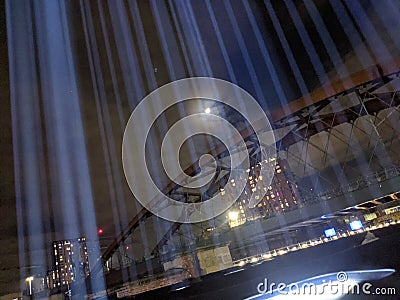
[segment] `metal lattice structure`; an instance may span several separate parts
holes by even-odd
[[[287,160],[303,198],[298,205],[302,207],[307,207],[323,197],[329,199],[340,194],[350,193],[364,186],[360,182],[366,181],[354,175],[365,175],[365,170],[370,170],[376,182],[397,176],[399,161],[395,154],[399,141],[399,131],[396,127],[400,118],[400,71],[384,75],[381,66],[354,76],[347,81],[330,85],[331,90],[324,87],[314,93],[296,101],[278,111],[273,112],[271,116],[276,137],[276,146],[278,157]],[[140,224],[153,215],[144,208],[131,220],[128,226],[113,242],[102,255],[103,264],[110,259],[113,255]],[[229,152],[219,148],[213,152],[218,165],[216,179],[208,189],[215,192],[226,183],[226,175],[230,171],[224,161]],[[202,201],[202,195],[183,191],[178,185],[171,184],[164,189],[165,193],[182,201]],[[254,164],[258,163],[259,146],[253,132],[242,132]],[[154,247],[152,254],[156,255],[175,233],[179,233],[181,223],[174,223]],[[347,181],[347,186],[337,178],[347,173],[354,181]],[[185,173],[193,175],[196,171],[196,167],[192,166]],[[313,177],[315,190],[309,190],[311,178]],[[353,163],[361,156],[363,157],[359,165]],[[335,174],[334,178],[327,176],[327,170]],[[393,159],[382,160],[381,154]],[[340,148],[340,157],[334,152]],[[350,81],[354,86],[346,88]],[[331,165],[334,159],[338,165]],[[262,131],[261,127],[253,130]],[[327,187],[333,187],[339,185],[336,189]]]

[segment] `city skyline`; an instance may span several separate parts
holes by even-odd
[[[292,241],[295,226],[309,229],[310,238],[322,232],[329,220],[321,217],[333,215],[332,222],[353,208],[354,217],[363,209],[362,204],[381,206],[397,201],[398,135],[398,85],[400,45],[397,38],[400,9],[394,0],[377,5],[372,1],[284,1],[156,1],[96,2],[88,1],[32,2],[20,0],[0,2],[0,59],[1,137],[0,172],[1,212],[0,243],[4,253],[0,261],[0,291],[13,292],[29,277],[53,269],[53,241],[66,241],[84,237],[93,244],[87,263],[99,277],[88,279],[94,291],[105,289],[107,281],[99,266],[119,255],[133,265],[119,273],[124,280],[157,274],[165,251],[175,254],[189,252],[198,247],[231,245],[231,255],[238,261],[255,249],[261,253],[285,240]],[[206,77],[222,79],[237,85],[254,97],[269,119],[275,136],[277,157],[274,180],[256,209],[244,208],[257,180],[263,180],[257,172],[249,174],[245,191],[238,202],[213,220],[194,224],[179,224],[155,217],[136,200],[126,180],[121,157],[124,131],[131,114],[144,97],[166,84],[190,77]],[[182,145],[177,161],[189,177],[199,173],[201,154],[210,153],[216,160],[216,173],[210,182],[198,189],[188,189],[173,181],[162,168],[160,156],[162,140],[175,123],[194,113],[219,116],[230,122],[241,132],[249,155],[251,167],[259,167],[262,147],[255,139],[255,132],[237,111],[211,99],[190,99],[167,109],[155,122],[146,141],[146,163],[157,187],[176,201],[198,203],[226,190],[227,174],[232,171],[226,150],[218,139],[196,135]],[[384,224],[384,217],[397,212],[376,214]],[[259,237],[268,236],[260,245],[253,233]],[[278,231],[280,238],[274,240],[273,231]]]

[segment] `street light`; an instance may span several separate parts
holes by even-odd
[[[238,217],[239,217],[239,213],[236,211],[230,211],[228,214],[229,219],[232,221],[237,221]]]
[[[29,288],[29,295],[32,295],[32,282],[34,278],[33,276],[30,276],[26,278],[25,281],[28,282]]]

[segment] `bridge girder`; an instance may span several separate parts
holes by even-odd
[[[276,150],[286,150],[292,145],[300,141],[308,141],[312,136],[331,129],[344,123],[354,123],[356,119],[366,115],[374,115],[384,109],[392,107],[398,111],[400,104],[400,91],[375,92],[384,86],[400,76],[400,71],[384,75],[385,73],[393,72],[393,68],[400,69],[400,61],[396,61],[392,65],[380,66],[356,74],[345,80],[330,85],[335,87],[329,91],[331,95],[327,96],[327,89],[322,88],[313,93],[291,103],[287,106],[271,114],[274,129],[290,128],[289,132],[276,140]],[[143,207],[129,223],[127,227],[109,246],[102,255],[102,262],[105,263],[136,228],[153,214]],[[327,113],[321,113],[332,101],[341,97],[349,97],[350,93],[356,95],[359,103],[338,111]],[[159,241],[151,253],[155,254],[163,246],[180,227],[182,223],[173,223],[170,228]],[[253,141],[254,132],[246,130],[240,132],[253,153],[257,152],[258,143]],[[179,186],[171,182],[164,190],[165,194],[179,193]],[[230,154],[225,148],[216,149],[219,160]],[[195,174],[197,170],[195,164],[186,170],[185,174]],[[255,128],[255,130],[262,130],[262,128]]]

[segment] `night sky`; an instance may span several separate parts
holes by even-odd
[[[80,101],[84,135],[88,156],[88,165],[98,226],[104,229],[106,237],[115,237],[118,226],[124,228],[137,211],[138,207],[123,177],[120,159],[123,126],[135,105],[142,99],[138,96],[134,99],[126,92],[134,79],[129,77],[130,83],[124,76],[124,68],[129,62],[121,58],[112,24],[117,22],[105,8],[105,20],[111,42],[111,55],[114,59],[117,84],[120,89],[121,104],[117,104],[106,52],[99,11],[95,1],[87,1],[86,12],[86,16],[91,15],[94,28],[93,34],[99,51],[99,66],[103,73],[104,89],[108,112],[99,114],[99,107],[104,108],[105,104],[99,105],[95,100],[99,87],[95,87],[90,68],[87,44],[79,1],[66,1],[68,24],[71,36],[71,50],[74,56],[78,93]],[[320,34],[302,1],[295,1],[294,6],[308,33],[320,63],[319,67],[312,68],[309,49],[291,20],[288,7],[272,2],[272,6],[281,25],[305,83],[303,88],[297,80],[277,31],[266,7],[262,1],[249,1],[251,10],[258,25],[265,47],[272,57],[285,92],[286,103],[302,96],[302,89],[309,92],[332,79],[336,80],[341,78],[346,67],[353,72],[364,68],[365,57],[359,56],[365,47],[375,62],[388,59],[382,56],[376,57],[380,49],[368,41],[368,27],[356,22],[357,16],[362,23],[362,15],[354,15],[349,19],[358,24],[360,39],[352,43],[333,11],[329,1],[317,1],[316,8],[324,21],[337,48],[338,57],[331,57],[322,42]],[[5,1],[0,1],[0,8],[0,219],[0,295],[17,290],[19,277],[19,268],[23,267],[18,262],[18,241],[15,196],[10,89],[5,8]],[[238,84],[256,97],[263,93],[269,96],[259,103],[267,110],[279,109],[284,104],[277,100],[277,94],[273,86],[250,22],[243,12],[243,7],[239,4],[231,5],[254,68],[254,74],[248,70],[248,65],[235,35],[222,2],[211,1],[231,60]],[[177,72],[175,79],[169,74],[167,61],[162,52],[162,41],[157,34],[157,25],[152,15],[149,1],[138,1],[144,32],[149,45],[148,54],[152,61],[155,83],[149,83],[145,63],[139,58],[137,73],[143,88],[143,96],[160,86],[176,79],[193,76],[209,76],[194,59],[184,62],[182,44],[173,57]],[[192,1],[193,8],[196,13],[199,33],[203,37],[205,54],[207,53],[214,77],[230,80],[229,68],[225,64],[211,20],[206,13],[207,9],[204,1]],[[47,231],[43,232],[48,247],[53,239],[65,238],[59,218],[61,214],[57,207],[57,198],[49,202],[49,214],[44,216]],[[371,8],[371,0],[362,4],[382,38],[390,54],[399,55],[398,43],[390,35],[375,7]],[[120,188],[120,197],[125,206],[125,218],[121,214],[118,219],[111,212],[113,204],[110,195]],[[44,184],[49,191],[58,190],[49,183],[51,155],[45,150],[43,164],[47,180]],[[108,149],[103,148],[103,127],[107,122],[111,125]],[[132,34],[134,42],[130,50],[140,56],[140,43],[137,34]],[[196,46],[196,37],[188,36],[185,47],[192,51]],[[253,74],[260,80],[261,91],[254,87],[252,80]],[[133,18],[128,18],[127,26],[134,32]],[[44,129],[41,133],[45,136],[46,128],[44,117],[39,116]],[[46,146],[50,149],[55,145],[48,138]],[[397,28],[400,20],[388,19]],[[172,20],[171,11],[165,12],[164,17]],[[124,1],[123,7],[129,12],[129,5]],[[181,29],[185,27],[185,17],[182,18]],[[109,244],[110,239],[101,241],[105,245]],[[90,15],[87,9],[90,5],[92,10]],[[105,114],[110,121],[105,122]],[[174,2],[176,11],[179,5]],[[111,163],[112,158],[118,161]],[[338,58],[345,64],[340,64]],[[108,170],[113,165],[115,169]],[[112,181],[110,185],[110,171]]]

